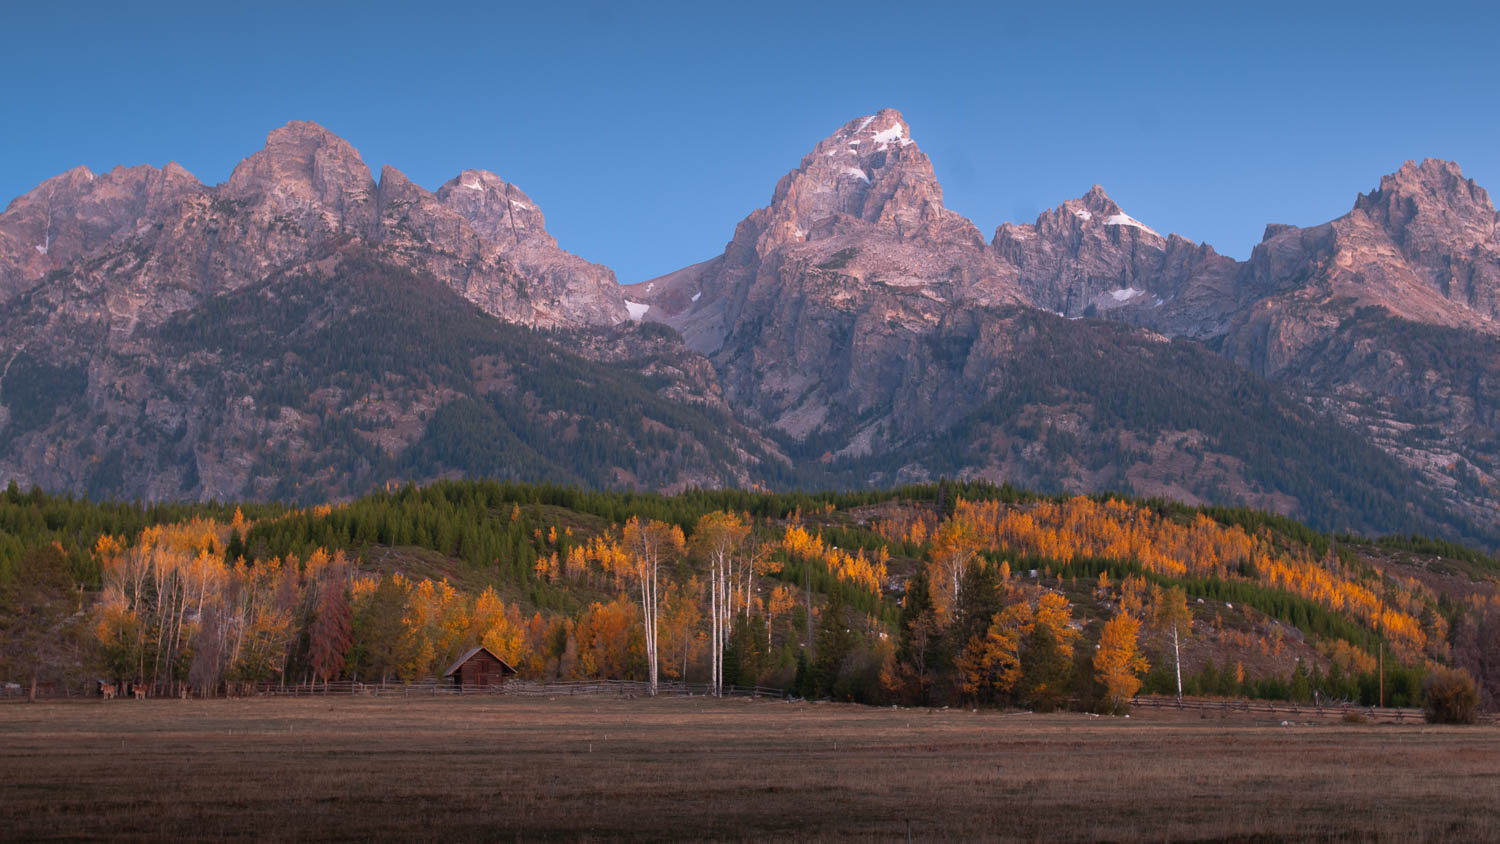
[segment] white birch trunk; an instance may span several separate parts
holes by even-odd
[[[1174,651],[1174,667],[1176,676],[1177,690],[1177,697],[1180,702],[1183,696],[1180,659],[1180,646],[1178,628],[1175,622],[1172,627],[1172,636]]]

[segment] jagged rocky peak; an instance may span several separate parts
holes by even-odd
[[[476,233],[487,242],[504,245],[522,242],[543,241],[555,246],[555,240],[546,232],[545,219],[541,211],[526,193],[490,171],[469,169],[462,172],[439,188],[436,194],[440,201],[469,221]]]
[[[1379,188],[1358,198],[1354,209],[1364,212],[1389,231],[1416,228],[1419,234],[1429,232],[1450,241],[1455,238],[1465,246],[1495,238],[1497,217],[1488,193],[1473,180],[1465,177],[1456,162],[1428,158],[1418,164],[1408,160],[1396,172],[1382,177]]]
[[[12,211],[22,206],[49,201],[61,194],[77,195],[87,188],[98,177],[88,167],[80,165],[43,181],[30,191],[15,198],[7,205],[6,212]]]
[[[921,237],[982,243],[972,223],[943,207],[943,195],[928,158],[918,147],[904,118],[895,109],[885,109],[851,121],[821,142],[802,161],[798,169],[786,175],[777,186],[767,211],[766,234],[776,243],[815,240],[841,233],[852,225],[873,224],[898,237]]]
[[[160,215],[181,196],[204,189],[193,175],[173,162],[160,169],[147,165],[119,167],[99,176],[81,165],[47,180],[15,200],[0,215],[0,299],[34,282],[52,270],[64,268],[82,255],[101,246],[120,234],[132,231],[144,220]]]
[[[1264,229],[1261,242],[1267,242],[1287,232],[1298,231],[1299,227],[1293,224],[1279,223],[1267,223]]]
[[[1037,235],[1047,238],[1071,237],[1084,230],[1096,236],[1145,239],[1160,247],[1167,240],[1147,225],[1125,213],[1121,207],[1108,196],[1102,186],[1096,184],[1087,193],[1040,214],[1033,225],[1004,223],[997,227],[993,242],[999,250],[1008,254],[1018,245],[1025,243]]]
[[[265,147],[242,161],[221,189],[226,198],[247,200],[258,198],[277,210],[288,212],[320,211],[339,228],[363,230],[373,217],[375,184],[369,169],[353,146],[318,124],[308,121],[293,121],[268,133]]]
[[[1085,194],[1042,213],[1033,224],[1001,224],[991,244],[996,257],[1015,269],[1018,283],[1032,305],[1070,317],[1103,316],[1125,320],[1170,335],[1205,337],[1221,332],[1234,306],[1232,289],[1236,263],[1205,246],[1175,235],[1164,237],[1123,210],[1096,184]]]

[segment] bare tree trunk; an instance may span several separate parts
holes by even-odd
[[[649,687],[651,696],[656,696],[658,691],[657,618],[656,613],[658,596],[656,585],[657,573],[655,560],[642,560],[641,593],[644,635],[648,662]]]
[[[1176,675],[1177,691],[1177,698],[1180,702],[1183,696],[1181,672],[1180,659],[1180,646],[1178,629],[1175,622],[1172,627],[1172,635],[1174,651],[1174,667]]]
[[[711,568],[710,577],[711,649],[711,671],[710,690],[713,695],[718,696],[719,692],[722,667],[721,657],[720,628],[721,623],[719,601],[720,594],[718,563],[715,561]]]

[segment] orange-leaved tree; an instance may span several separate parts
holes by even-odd
[[[623,533],[626,567],[620,574],[637,584],[642,612],[641,620],[651,695],[657,694],[659,678],[658,617],[661,597],[660,574],[662,567],[679,556],[685,550],[685,538],[680,527],[655,520],[643,522],[637,517],[632,517],[625,526]]]
[[[985,634],[972,639],[957,660],[962,679],[962,688],[967,694],[982,698],[995,693],[1003,697],[1013,695],[1022,679],[1023,671],[1023,649],[1038,627],[1046,628],[1048,641],[1061,652],[1069,652],[1079,633],[1070,626],[1071,610],[1068,601],[1061,593],[1043,589],[1034,600],[1023,596],[995,614]]]
[[[750,532],[750,527],[738,516],[732,512],[716,511],[704,515],[699,520],[693,534],[693,552],[706,562],[709,568],[711,671],[711,688],[714,695],[722,694],[724,652],[729,639],[732,616],[731,600],[734,583],[734,562]]]
[[[474,601],[472,610],[469,616],[469,631],[466,638],[466,643],[482,645],[506,663],[514,667],[525,665],[527,631],[517,609],[513,607],[507,608],[492,587],[487,587]]]
[[[944,522],[934,538],[930,554],[929,577],[932,587],[932,600],[939,619],[946,623],[958,612],[965,575],[981,549],[980,537],[967,520],[954,517]]]
[[[310,656],[315,676],[323,679],[326,689],[330,680],[339,677],[343,671],[347,655],[352,644],[352,606],[350,594],[351,570],[341,553],[335,561],[324,566],[318,573],[315,612],[308,631]]]
[[[1112,712],[1121,713],[1142,685],[1139,675],[1147,670],[1148,664],[1140,652],[1138,643],[1139,621],[1131,614],[1120,612],[1105,624],[1094,660],[1098,679],[1105,686],[1105,692]]]

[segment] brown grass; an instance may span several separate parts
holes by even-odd
[[[70,838],[471,839],[683,838],[899,839],[934,839],[1199,840],[1493,840],[1500,836],[1500,733],[1493,727],[1400,726],[1183,718],[1171,713],[1124,719],[732,701],[485,698],[422,700],[337,698],[11,704],[0,706],[0,839]]]

